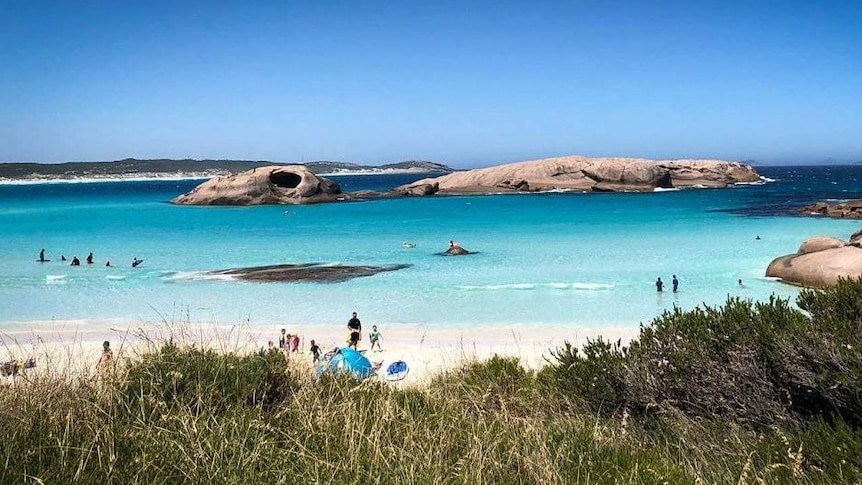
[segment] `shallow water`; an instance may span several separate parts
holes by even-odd
[[[793,298],[798,289],[762,277],[772,258],[795,251],[805,238],[822,234],[844,238],[861,226],[861,222],[794,217],[792,209],[819,200],[860,197],[862,166],[763,168],[759,172],[776,181],[721,190],[691,190],[641,194],[549,194],[411,198],[295,207],[275,206],[235,208],[171,206],[167,201],[197,185],[198,181],[117,182],[0,186],[0,258],[6,263],[0,284],[0,328],[21,322],[113,319],[265,324],[280,323],[343,325],[355,309],[366,323],[438,325],[570,325],[574,327],[638,326],[675,305],[687,309],[703,303],[720,305],[729,295],[763,300],[773,294]],[[203,271],[284,263],[360,264],[365,265],[411,264],[409,268],[335,284],[242,282],[202,276]],[[346,190],[385,189],[423,176],[399,175],[332,177]],[[461,257],[438,256],[452,239],[478,254]],[[92,250],[97,264],[72,267],[60,262],[60,256],[84,258]],[[653,284],[658,276],[666,282],[665,292],[658,295]],[[679,276],[680,292],[670,293],[671,275]],[[52,262],[35,263],[42,247]],[[134,256],[144,260],[142,267],[130,268]],[[416,246],[404,249],[405,240]]]

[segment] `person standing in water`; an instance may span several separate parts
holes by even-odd
[[[93,254],[94,253],[90,252],[87,257],[86,260],[87,264],[93,264],[94,260]]]
[[[675,294],[677,292],[678,288],[679,282],[676,275],[673,275],[672,280],[672,290]]]
[[[657,292],[662,292],[664,283],[662,281],[660,277],[658,277],[656,282],[655,283],[656,288]]]

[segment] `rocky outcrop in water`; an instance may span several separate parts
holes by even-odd
[[[637,192],[652,191],[658,188],[691,187],[724,187],[736,183],[761,181],[760,176],[752,167],[740,163],[715,160],[692,160],[658,161],[630,158],[592,158],[572,156],[522,162],[455,173],[435,178],[425,179],[394,189],[406,195],[428,195],[432,193],[468,194],[473,193],[530,192],[560,190],[587,192],[613,191],[618,192]]]
[[[846,202],[834,204],[829,204],[824,202],[820,202],[806,206],[800,210],[805,215],[826,216],[834,218],[862,218],[862,200],[852,200]]]
[[[191,191],[172,200],[173,204],[200,205],[232,205],[291,204],[309,204],[349,199],[337,184],[316,175],[302,165],[272,166],[258,168],[228,176],[214,178],[201,184]]]
[[[809,287],[821,287],[835,285],[840,277],[849,278],[857,278],[862,276],[862,248],[859,247],[862,242],[862,231],[858,231],[851,238],[851,244],[835,238],[821,236],[809,239],[804,242],[796,253],[779,257],[771,262],[766,271],[766,276],[780,278],[783,282]]]
[[[354,278],[371,276],[383,272],[394,271],[410,267],[410,264],[403,264],[383,266],[335,266],[315,264],[303,264],[297,265],[283,264],[266,266],[239,268],[209,272],[210,275],[222,275],[233,276],[242,280],[265,282],[304,282],[333,283],[342,282]]]

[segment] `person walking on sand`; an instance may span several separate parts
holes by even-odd
[[[656,282],[655,283],[656,288],[657,292],[662,292],[663,290],[664,283],[662,281],[660,277],[658,277]]]
[[[357,350],[358,344],[361,337],[361,323],[357,316],[357,312],[353,312],[352,317],[347,324],[347,328],[349,332],[348,346],[354,348],[354,350]]]
[[[312,354],[314,364],[315,363],[317,363],[320,359],[320,347],[315,343],[314,339],[310,340],[310,351]]]
[[[678,289],[679,282],[676,275],[673,275],[672,280],[672,289],[673,293],[675,293],[679,290]]]
[[[376,344],[377,351],[382,351],[380,344],[380,339],[382,336],[378,330],[376,325],[372,325],[372,330],[369,335],[370,343],[370,348],[373,352]]]
[[[282,328],[279,336],[278,343],[278,348],[286,352],[287,350],[287,339],[288,335],[286,333],[286,329]]]

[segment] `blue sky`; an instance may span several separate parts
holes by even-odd
[[[54,2],[0,0],[0,161],[112,160],[122,158],[223,158],[286,161],[336,160],[375,164],[411,159],[435,160],[462,168],[562,155],[756,159],[766,163],[862,160],[862,1],[790,2],[625,2],[603,1],[535,2],[406,1],[174,2]]]

